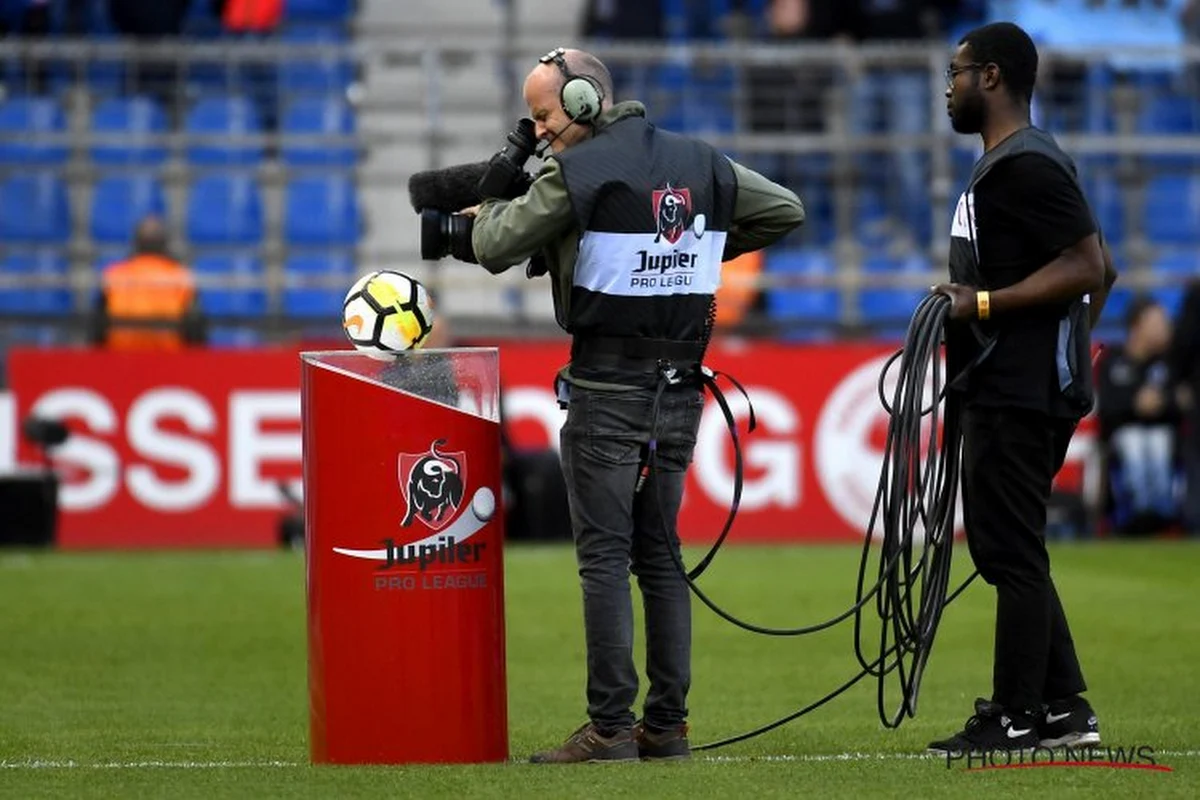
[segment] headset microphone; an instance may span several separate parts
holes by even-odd
[[[563,135],[571,126],[578,122],[574,119],[570,119],[567,125],[563,127],[560,131],[554,133],[550,138],[543,141],[539,146],[535,154],[540,159],[544,159],[553,142]]]

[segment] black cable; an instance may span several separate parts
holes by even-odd
[[[856,602],[847,610],[820,623],[789,628],[772,628],[744,621],[719,606],[698,587],[674,547],[667,548],[692,592],[718,616],[745,630],[771,636],[799,636],[827,629],[854,617],[854,649],[861,671],[836,689],[803,708],[746,733],[694,747],[698,750],[714,749],[765,733],[824,705],[869,675],[877,679],[877,707],[884,726],[897,727],[905,716],[915,716],[921,680],[943,611],[972,581],[975,573],[948,596],[959,472],[960,430],[958,400],[946,397],[940,349],[951,300],[942,294],[930,294],[921,301],[910,322],[903,348],[887,360],[878,382],[879,397],[890,418],[878,488],[862,549],[856,585]],[[868,661],[864,610],[873,598],[880,626],[877,640],[878,656]],[[890,713],[888,676],[894,673],[900,697],[898,706]],[[888,371],[899,360],[897,382],[889,401],[886,391]],[[656,451],[649,451],[648,466],[653,471]],[[867,588],[868,571],[874,571],[875,582]]]

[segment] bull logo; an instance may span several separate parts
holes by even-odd
[[[691,221],[692,205],[689,188],[675,189],[668,183],[664,189],[657,189],[652,192],[652,205],[656,220],[657,233],[653,242],[657,243],[664,237],[669,244],[675,244],[679,240]]]
[[[399,480],[406,502],[406,511],[401,527],[409,527],[415,519],[434,531],[438,531],[451,522],[456,516],[463,499],[466,479],[466,461],[464,452],[442,453],[437,450],[447,442],[443,439],[438,439],[431,444],[428,453],[418,454],[400,453],[398,461]]]

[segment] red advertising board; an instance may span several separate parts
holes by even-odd
[[[265,350],[155,355],[112,354],[78,350],[16,350],[10,356],[9,375],[17,410],[7,416],[17,421],[32,410],[67,417],[75,434],[58,455],[67,470],[60,538],[63,547],[236,545],[257,546],[273,543],[281,502],[275,481],[300,479],[299,360],[294,350]],[[741,510],[730,541],[857,540],[863,536],[878,478],[887,417],[876,396],[879,371],[893,348],[874,344],[792,344],[715,342],[707,362],[735,376],[749,390],[759,422],[758,431],[743,438],[746,474]],[[521,448],[555,446],[563,417],[552,392],[552,377],[568,356],[565,340],[548,343],[516,342],[501,345],[502,404],[511,442]],[[681,513],[680,530],[685,540],[703,542],[718,534],[733,489],[733,453],[720,411],[710,400],[704,414]],[[1080,465],[1090,452],[1090,427],[1085,425],[1072,445],[1065,477],[1079,478]],[[744,427],[747,405],[735,390],[727,396]],[[30,461],[35,454],[23,445],[17,456]]]

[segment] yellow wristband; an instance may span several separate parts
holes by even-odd
[[[990,293],[987,291],[980,291],[976,293],[977,311],[977,315],[978,319],[983,320],[989,319],[990,313]]]

